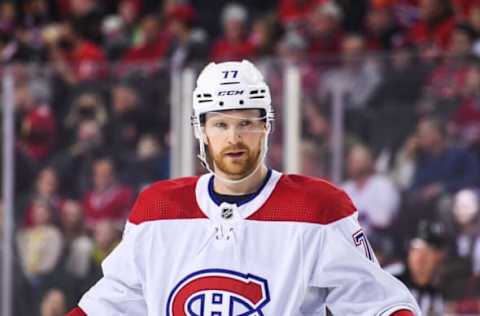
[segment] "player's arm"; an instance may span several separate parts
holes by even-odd
[[[102,263],[103,277],[89,290],[84,294],[76,308],[69,312],[68,316],[99,315],[105,316],[110,315],[147,315],[147,309],[143,294],[142,286],[143,282],[143,274],[139,262],[140,257],[137,253],[141,247],[138,243],[141,227],[138,225],[127,223],[122,241]]]
[[[306,278],[310,287],[321,288],[327,291],[326,304],[333,315],[406,316],[419,316],[420,312],[417,304],[407,288],[399,281],[381,268],[357,220],[357,214],[350,200],[343,191],[338,190],[327,203],[335,219],[319,228],[316,234],[304,236],[306,256],[312,256],[303,261],[307,264],[311,262],[311,266],[305,266]]]

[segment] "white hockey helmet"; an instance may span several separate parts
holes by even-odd
[[[200,74],[197,80],[197,86],[193,93],[193,99],[194,125],[200,123],[200,116],[205,113],[229,110],[254,109],[264,110],[268,123],[273,119],[270,90],[266,84],[262,75],[258,69],[250,61],[244,60],[241,62],[236,62],[212,63],[208,64]]]
[[[267,133],[271,131],[271,126],[274,116],[271,105],[271,98],[270,91],[260,71],[250,61],[244,60],[240,62],[209,63],[200,74],[197,80],[197,86],[193,93],[193,109],[192,124],[194,128],[195,136],[199,140],[200,150],[199,158],[210,172],[213,172],[208,164],[202,132],[201,119],[202,115],[211,112],[217,112],[231,110],[256,109],[262,110],[267,126]],[[265,138],[263,152],[260,159],[264,161],[269,141]],[[239,182],[249,177],[236,181],[223,180],[227,182]],[[258,167],[261,165],[259,161]]]

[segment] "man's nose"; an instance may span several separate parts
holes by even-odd
[[[227,135],[227,140],[230,142],[234,143],[238,142],[239,139],[241,139],[241,134],[239,128],[235,127],[231,127],[226,131]]]

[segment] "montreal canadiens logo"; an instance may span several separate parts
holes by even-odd
[[[235,271],[220,269],[209,269],[195,272],[187,276],[180,281],[171,292],[168,298],[166,316],[264,316],[262,309],[270,300],[267,280],[251,274],[243,274]]]

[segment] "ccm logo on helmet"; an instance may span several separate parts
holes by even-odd
[[[174,288],[170,293],[167,304],[166,316],[202,316],[206,315],[225,316],[238,316],[242,315],[263,316],[262,309],[270,300],[267,280],[251,274],[244,274],[234,271],[222,269],[209,269],[195,272],[182,279]]]
[[[227,96],[236,95],[242,95],[244,91],[245,90],[229,90],[227,91],[222,91],[218,92],[218,96],[224,96],[229,95]]]

